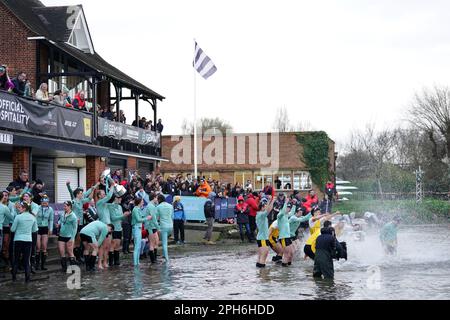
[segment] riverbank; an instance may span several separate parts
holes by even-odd
[[[398,215],[402,217],[404,223],[413,224],[432,224],[448,223],[450,219],[450,202],[441,200],[428,199],[419,204],[412,200],[352,200],[335,203],[333,207],[333,212],[338,210],[344,213],[356,212],[356,217],[362,217],[364,213],[368,211],[389,216]]]

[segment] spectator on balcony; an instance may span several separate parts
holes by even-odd
[[[85,96],[85,92],[84,91],[80,91],[80,92],[76,94],[72,102],[73,107],[78,110],[87,111],[86,104]]]
[[[142,117],[139,122],[139,127],[144,129],[146,125],[147,121],[145,117]]]
[[[69,108],[73,108],[73,106],[71,103],[70,98],[67,93],[62,90],[56,90],[54,93],[53,97],[53,101],[58,104]]]
[[[48,102],[53,100],[52,96],[51,98],[48,92],[48,87],[47,83],[42,83],[36,93],[36,99],[40,101],[46,101]]]
[[[35,94],[34,90],[31,85],[31,82],[27,79],[26,81],[24,95],[26,97],[35,99]]]
[[[119,122],[120,122],[125,124],[126,122],[126,118],[122,109],[121,111],[120,109],[119,114]]]
[[[132,122],[132,126],[135,126],[136,128],[137,124],[137,123],[138,122],[136,121],[141,122],[140,121],[141,119],[138,115],[138,120],[136,120],[138,121],[135,120]]]
[[[13,86],[14,84],[13,92],[20,96],[24,96],[25,95],[26,85],[26,74],[23,72],[19,72],[17,76],[17,77],[12,80]]]
[[[155,128],[151,119],[150,121],[149,119],[148,124],[148,130],[155,131]]]
[[[114,118],[112,113],[107,106],[104,106],[99,116],[103,118],[107,119],[111,121],[113,121],[113,117]]]
[[[3,65],[1,65],[0,68],[0,89],[3,90],[10,91],[10,92],[14,89],[14,85],[10,79],[9,78],[7,71],[7,67]]]
[[[162,121],[163,120],[159,119],[157,124],[156,125],[156,130],[158,133],[162,133],[164,127],[162,123]]]

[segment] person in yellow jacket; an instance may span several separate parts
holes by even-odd
[[[321,226],[322,222],[323,223],[325,216],[326,218],[329,214],[326,213],[322,215],[319,207],[315,207],[311,210],[312,216],[309,220],[309,227],[310,235],[313,235],[318,229],[320,232]]]
[[[277,220],[276,220],[270,225],[269,230],[269,240],[268,244],[272,250],[276,253],[276,255],[272,257],[272,261],[275,262],[281,262],[283,249],[280,242],[278,242],[279,232]]]
[[[329,214],[319,215],[316,210],[314,213],[316,220],[311,225],[311,220],[314,219],[314,215],[310,220],[310,233],[312,228],[313,230],[310,236],[305,242],[304,251],[305,255],[304,257],[305,261],[309,256],[314,261],[316,248],[315,247],[316,241],[319,235],[321,234],[320,231],[323,222],[323,227],[331,227],[331,223],[329,220],[335,215],[340,213],[338,212],[333,214]]]

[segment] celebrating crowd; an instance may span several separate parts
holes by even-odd
[[[122,175],[122,170],[115,170],[112,174],[101,177],[97,183],[86,191],[78,187],[74,188],[69,180],[66,184],[71,200],[64,202],[62,214],[57,215],[49,205],[50,201],[42,181],[29,182],[26,170],[1,193],[0,221],[3,226],[2,258],[10,264],[14,281],[19,267],[24,266],[26,282],[37,269],[46,270],[48,236],[56,231],[58,238],[58,249],[62,271],[66,271],[69,265],[85,264],[86,270],[91,271],[120,265],[120,253],[130,253],[129,246],[133,242],[133,265],[138,266],[142,257],[149,256],[151,263],[157,263],[157,248],[161,240],[164,262],[169,261],[168,240],[172,234],[177,244],[184,244],[184,226],[186,216],[181,200],[183,196],[192,195],[205,198],[204,211],[208,226],[204,239],[206,243],[213,244],[211,237],[215,214],[214,200],[218,197],[236,196],[235,217],[231,222],[238,224],[241,241],[247,238],[249,242],[257,241],[259,249],[257,267],[264,267],[270,247],[276,253],[272,260],[288,267],[300,245],[298,238],[300,230],[309,228],[310,236],[304,247],[305,256],[315,260],[315,275],[333,276],[332,257],[345,257],[345,243],[337,242],[335,229],[330,225],[332,203],[337,191],[330,181],[324,191],[324,198],[320,201],[312,189],[304,198],[300,192],[295,192],[288,197],[281,192],[275,197],[274,187],[269,183],[259,192],[254,191],[249,180],[243,189],[238,183],[232,188],[210,178],[193,179],[191,175],[173,175],[164,180],[160,174],[148,173],[144,179],[136,173],[130,173],[126,180]],[[164,194],[172,195],[173,203],[167,203]]]

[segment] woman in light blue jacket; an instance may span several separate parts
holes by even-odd
[[[62,272],[63,270],[64,274],[67,270],[67,259],[66,254],[70,255],[69,256],[70,265],[76,265],[76,260],[73,251],[75,237],[77,233],[78,221],[77,217],[72,210],[72,201],[65,201],[64,204],[64,215],[60,219],[59,223],[60,231],[58,239],[58,247],[61,259]]]
[[[11,229],[14,233],[13,262],[14,260],[12,271],[12,280],[16,282],[16,278],[20,255],[22,255],[25,266],[25,282],[29,282],[31,279],[30,272],[31,274],[31,267],[30,262],[32,246],[32,233],[37,232],[38,230],[36,217],[31,212],[31,207],[28,203],[21,201],[17,207],[19,213],[14,220]]]
[[[161,194],[159,194],[158,197],[157,216],[160,222],[161,238],[162,243],[163,255],[165,262],[169,262],[168,249],[168,236],[172,233],[173,229],[173,206],[165,201],[165,197]]]
[[[41,199],[41,205],[39,208],[36,216],[38,225],[37,245],[36,247],[37,251],[36,260],[36,270],[48,270],[45,268],[45,264],[47,257],[47,251],[48,237],[53,231],[54,213],[53,209],[49,205],[49,199],[46,197]]]

